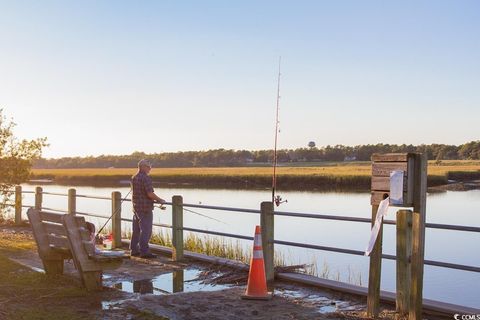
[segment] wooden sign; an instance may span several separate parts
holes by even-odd
[[[371,197],[371,205],[377,205],[388,196],[390,196],[391,181],[390,177],[393,171],[404,171],[403,184],[403,203],[399,204],[392,204],[390,205],[405,207],[409,207],[413,205],[414,173],[414,163],[415,155],[412,153],[395,153],[390,154],[373,154],[372,159]]]

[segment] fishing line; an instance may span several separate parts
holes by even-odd
[[[127,194],[123,199],[121,199],[120,205],[118,207],[107,220],[104,225],[100,228],[95,237],[96,239],[98,236],[105,227],[109,221],[110,221],[112,217],[118,213],[121,208],[123,203],[127,198],[130,193],[131,193],[132,189],[132,187]]]
[[[217,219],[201,213],[188,209],[184,207],[183,208],[184,211],[199,215],[200,216],[219,222],[223,224],[228,225],[228,224],[222,221]],[[161,208],[163,207],[154,206],[158,208],[165,210]],[[165,208],[164,206],[163,208]]]

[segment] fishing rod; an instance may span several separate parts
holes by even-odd
[[[128,195],[132,192],[132,188],[131,187],[128,193],[127,193],[123,199],[122,198],[120,204],[118,207],[107,220],[101,228],[100,228],[95,237],[97,238],[98,236],[115,214],[117,214],[121,209],[121,207],[124,201],[127,200]],[[161,209],[161,210],[165,210],[166,208],[165,206],[161,205],[157,207]],[[135,212],[133,210],[133,214],[138,218],[136,219],[140,220]]]
[[[276,191],[276,179],[277,155],[277,147],[279,127],[279,112],[280,90],[281,67],[281,56],[279,57],[278,74],[277,95],[276,106],[276,110],[275,133],[274,150],[273,161],[273,166],[272,189],[272,203],[275,203],[277,207],[284,202],[289,202],[286,200],[282,201],[281,195],[275,195]]]
[[[212,220],[222,223],[226,225],[228,224],[224,222],[215,218],[209,216],[183,207],[183,210],[206,218]],[[162,207],[154,206],[157,207],[163,210]],[[163,208],[165,208],[164,206]]]
[[[112,218],[115,215],[121,210],[121,207],[123,203],[127,198],[130,193],[131,193],[132,189],[132,187],[127,194],[123,199],[122,198],[120,204],[117,208],[107,220],[104,225],[100,228],[95,237],[96,239],[98,236],[105,227],[107,224]]]

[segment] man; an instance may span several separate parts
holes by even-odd
[[[157,196],[154,192],[151,179],[148,175],[151,169],[151,165],[149,161],[145,159],[141,159],[138,164],[138,172],[133,176],[131,181],[133,210],[134,214],[133,218],[131,243],[130,244],[131,256],[138,256],[148,259],[157,257],[149,251],[149,241],[152,234],[153,212],[153,207],[154,201],[161,204],[165,204],[165,200]]]

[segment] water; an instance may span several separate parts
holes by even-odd
[[[370,226],[366,223],[335,221],[277,216],[275,220],[275,239],[358,250],[364,251],[370,234]],[[371,218],[371,211],[369,193],[355,193],[285,192],[280,195],[289,201],[280,207],[281,211],[300,212]],[[331,278],[367,286],[369,258],[365,257],[276,245],[276,250],[282,254],[287,262],[292,264],[316,262],[319,273],[327,273]],[[425,266],[424,285],[424,298],[438,300],[473,307],[480,307],[480,299],[478,293],[480,274],[476,273],[429,266]],[[480,256],[478,252],[480,233],[427,229],[426,236],[425,259],[476,266],[480,266]],[[480,190],[473,191],[434,193],[427,196],[427,222],[474,226],[480,226]],[[262,191],[185,189],[157,188],[155,193],[168,200],[174,195],[182,195],[185,203],[256,209],[260,208],[260,202],[270,200],[271,194],[269,190]],[[188,212],[184,212],[184,226],[188,227],[253,236],[254,226],[260,223],[259,214],[241,213],[200,209],[192,209],[202,214],[210,216],[223,222],[216,221]],[[111,216],[111,202],[103,200],[77,198],[77,211]],[[382,281],[381,286],[383,290],[395,291],[395,262],[390,260],[382,260]],[[385,225],[383,249],[384,254],[395,254],[395,226]],[[43,195],[43,207],[67,209],[67,197]],[[78,194],[110,197],[113,188],[76,187]],[[154,223],[171,224],[171,207],[163,211],[155,208],[154,215]],[[52,185],[43,186],[45,192],[66,193],[69,187]],[[122,207],[122,217],[131,218],[131,202],[123,202]],[[251,250],[252,245],[249,241],[237,240],[247,250]],[[33,204],[33,194],[25,194],[24,203]],[[394,220],[396,209],[390,207],[387,219]],[[104,220],[93,218],[86,218],[97,225],[103,225]],[[125,195],[129,192],[129,187],[115,189]],[[122,226],[123,230],[130,230],[130,224],[126,221]],[[26,185],[23,190],[34,190],[33,186]]]
[[[168,273],[162,274],[150,279],[130,280],[121,281],[113,285],[113,287],[126,292],[132,293],[147,294],[162,295],[180,292],[212,291],[221,290],[229,287],[225,285],[215,285],[203,283],[201,280],[195,280],[199,277],[201,270],[193,268],[192,269],[178,270]]]

